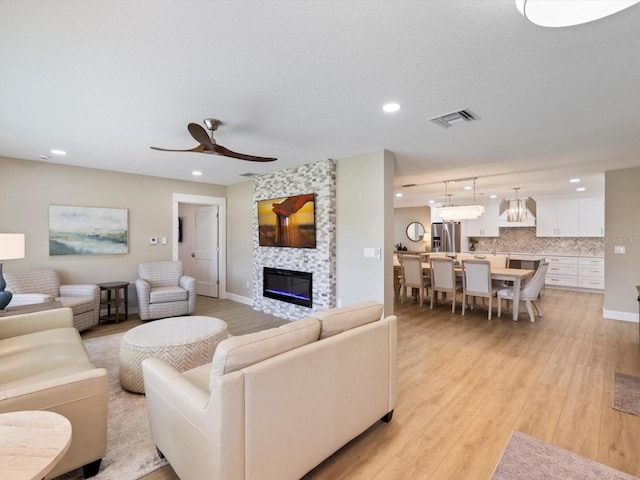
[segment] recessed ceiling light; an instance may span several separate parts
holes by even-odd
[[[497,198],[497,195],[493,194],[488,198],[494,199]]]
[[[382,107],[384,112],[391,113],[397,112],[401,109],[401,105],[397,103],[387,103]]]
[[[586,188],[584,187],[579,187],[575,189],[577,190],[575,191],[581,192],[586,190]]]
[[[431,204],[435,203],[435,200],[430,200],[427,202]]]
[[[192,171],[192,175],[195,176],[201,176],[203,172],[195,170],[197,171]]]
[[[473,188],[470,186],[466,186],[465,185],[464,190],[470,190]]]
[[[569,180],[571,184],[572,183],[579,183],[580,181],[580,179],[578,178],[573,178]]]
[[[66,152],[62,150],[56,149],[52,149],[51,152],[52,154],[57,155],[66,155]]]
[[[404,195],[401,193],[396,193],[395,196],[397,197],[401,197]]]

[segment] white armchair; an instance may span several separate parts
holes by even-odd
[[[8,287],[5,287],[14,294],[8,307],[41,303],[52,301],[58,301],[65,307],[70,307],[73,312],[73,326],[80,331],[87,329],[99,323],[100,303],[100,289],[97,285],[89,284],[61,285],[58,273],[54,269],[43,268],[41,269],[31,269],[15,272],[3,273]]]
[[[196,279],[184,275],[183,263],[178,261],[143,262],[139,266],[139,277],[135,283],[138,299],[138,312],[141,320],[149,320],[191,314],[195,310],[196,288]]]

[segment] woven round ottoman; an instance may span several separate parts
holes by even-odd
[[[120,364],[119,377],[122,387],[133,392],[144,393],[143,374],[141,364],[144,359],[152,357],[162,359],[181,372],[211,362],[215,349],[219,342],[227,338],[227,323],[217,318],[202,316],[185,316],[162,319],[150,322],[136,327],[128,331],[121,340],[119,360]]]

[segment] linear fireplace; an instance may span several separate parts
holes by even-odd
[[[306,307],[312,308],[312,273],[273,268],[268,267],[264,267],[263,272],[263,296]]]

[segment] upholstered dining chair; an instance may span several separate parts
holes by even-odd
[[[431,273],[431,299],[430,308],[433,309],[434,301],[437,296],[437,292],[441,293],[442,303],[445,304],[446,294],[452,294],[452,313],[455,313],[456,296],[456,292],[462,292],[463,289],[461,281],[457,280],[455,270],[453,258],[441,258],[435,257],[430,259]]]
[[[542,314],[536,302],[538,299],[540,291],[544,285],[545,277],[549,264],[548,262],[541,262],[538,267],[532,278],[521,287],[519,297],[519,301],[525,303],[531,322],[535,322],[535,317],[532,306],[541,318]],[[513,302],[514,294],[514,287],[505,288],[499,289],[497,293],[498,305],[498,318],[501,314],[501,304],[503,299]],[[519,305],[513,305],[513,308],[519,308]]]
[[[462,314],[465,315],[466,305],[469,297],[480,297],[489,299],[488,306],[488,319],[491,320],[492,314],[492,300],[497,294],[498,288],[492,284],[491,275],[491,265],[488,260],[467,259],[462,260],[463,278],[463,289]],[[476,301],[472,301],[473,306]]]
[[[485,257],[490,262],[491,268],[507,268],[509,264],[509,255],[498,254],[492,255]],[[509,286],[509,284],[503,280],[492,280],[492,285],[497,288],[505,288]]]
[[[184,275],[184,269],[181,261],[159,261],[157,262],[148,262],[139,264],[139,277],[135,283],[138,299],[140,320],[150,320],[192,314],[195,308],[196,292],[196,279]]]
[[[421,308],[422,307],[425,294],[428,294],[428,289],[431,284],[431,280],[423,274],[421,258],[419,255],[404,255],[400,257],[401,265],[401,276],[400,283],[402,291],[401,298],[402,303],[406,302],[407,288],[414,288],[418,290],[418,295]]]

